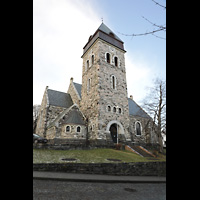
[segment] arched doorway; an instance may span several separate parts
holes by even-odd
[[[126,141],[126,139],[123,126],[122,125],[119,121],[115,120],[110,121],[107,125],[106,131],[111,137],[111,138],[115,144],[116,143],[119,142],[123,140],[124,141]]]
[[[110,131],[112,139],[114,143],[118,143],[117,142],[118,135],[117,130],[118,132],[117,128],[117,124],[112,124],[110,127],[109,131]]]

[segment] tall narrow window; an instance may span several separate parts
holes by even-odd
[[[137,136],[141,136],[141,124],[138,122],[136,122],[136,134]]]
[[[108,52],[106,55],[106,59],[107,63],[110,63],[110,54]]]
[[[94,55],[92,55],[91,60],[92,66],[94,63]]]
[[[90,91],[91,83],[91,79],[88,79],[87,91],[89,92]]]
[[[89,67],[89,60],[87,60],[87,70]]]
[[[116,107],[113,107],[113,112],[116,112]]]
[[[116,67],[118,67],[118,58],[116,57],[114,57],[114,62]]]
[[[112,89],[116,89],[116,78],[113,74],[111,77],[111,87]]]
[[[77,128],[77,132],[80,133],[81,131],[81,127],[79,125]]]

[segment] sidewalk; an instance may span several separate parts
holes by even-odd
[[[148,176],[117,176],[107,175],[87,174],[78,174],[74,173],[54,172],[49,172],[33,171],[33,179],[44,180],[57,180],[73,182],[92,182],[111,183],[166,183],[166,177]]]

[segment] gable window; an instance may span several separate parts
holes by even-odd
[[[110,63],[110,54],[108,53],[106,53],[106,59],[107,63]]]
[[[114,63],[117,68],[118,66],[118,59],[115,55],[114,59]]]
[[[136,122],[136,134],[137,136],[141,136],[141,124],[138,122]]]
[[[94,63],[94,55],[92,55],[91,60],[92,66]]]
[[[66,132],[70,132],[71,128],[70,126],[66,126]]]

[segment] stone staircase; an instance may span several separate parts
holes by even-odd
[[[141,146],[134,145],[128,146],[130,145],[126,145],[125,148],[125,149],[133,152],[143,157],[156,157],[156,156]]]

